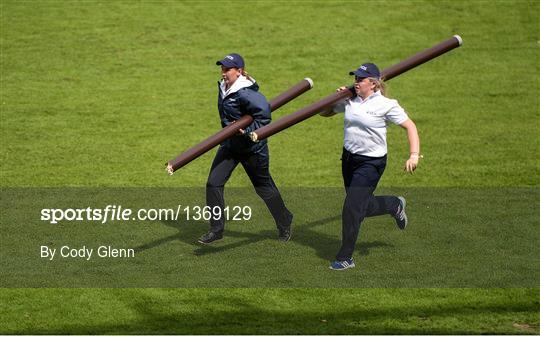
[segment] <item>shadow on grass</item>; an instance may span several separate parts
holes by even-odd
[[[207,224],[201,221],[192,221],[183,223],[171,220],[161,221],[164,224],[169,227],[176,229],[178,232],[174,234],[153,241],[136,247],[134,248],[136,252],[141,252],[147,250],[169,243],[173,241],[178,241],[195,246],[197,245],[196,242],[202,233],[202,230],[207,228]]]
[[[188,297],[179,298],[172,293],[170,298],[157,297],[146,294],[139,296],[128,296],[120,294],[119,298],[133,313],[135,318],[119,323],[96,324],[91,314],[90,323],[81,321],[55,326],[23,328],[13,333],[18,334],[50,334],[54,335],[71,334],[169,334],[192,335],[196,334],[213,335],[239,334],[262,335],[274,334],[287,335],[301,334],[326,335],[348,334],[352,335],[367,334],[404,334],[409,335],[422,334],[443,335],[464,334],[536,334],[540,331],[534,323],[539,311],[539,303],[528,300],[498,301],[487,298],[474,300],[469,304],[441,301],[435,305],[431,303],[408,303],[374,307],[357,305],[352,301],[334,307],[322,306],[315,306],[305,310],[300,309],[292,310],[286,306],[269,307],[252,300],[245,299],[235,292],[230,295],[206,293],[200,293],[202,298]],[[516,316],[529,320],[533,327],[531,331],[519,331],[512,322]],[[455,324],[456,319],[465,321],[458,325]],[[466,319],[472,316],[476,317],[474,321]],[[493,320],[498,315],[504,319]]]
[[[334,258],[341,245],[341,223],[336,229],[336,235],[330,235],[318,232],[314,229],[319,226],[338,221],[338,219],[340,224],[341,215],[329,217],[298,226],[293,241],[311,248],[315,250],[318,257],[327,260],[335,259]],[[363,242],[359,241],[356,246],[356,250],[359,255],[365,256],[370,254],[370,250],[374,248],[385,247],[393,247],[392,245],[381,241]]]
[[[263,230],[257,233],[253,233],[231,230],[225,230],[225,238],[229,237],[241,239],[231,243],[217,242],[212,245],[204,245],[197,243],[197,239],[205,232],[200,229],[207,229],[208,223],[200,221],[183,223],[172,221],[161,221],[168,227],[175,228],[179,232],[168,236],[139,246],[135,248],[135,252],[140,252],[166,244],[172,241],[179,241],[194,247],[194,255],[200,255],[213,254],[268,240],[277,240],[277,230]],[[340,220],[341,216],[337,215],[302,224],[293,223],[292,231],[293,233],[291,242],[283,244],[297,243],[310,248],[314,250],[318,257],[327,260],[333,259],[341,244],[341,240],[339,236],[340,227],[336,229],[336,236],[318,232],[315,229],[319,226],[334,222]],[[371,242],[361,242],[357,243],[357,253],[362,256],[369,255],[371,249],[383,247],[393,247],[392,245],[381,241],[373,241]]]

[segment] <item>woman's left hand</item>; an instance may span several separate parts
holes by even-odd
[[[411,157],[406,161],[404,170],[412,174],[416,169],[418,165],[419,160],[419,156],[417,155],[411,155]]]
[[[406,161],[405,165],[404,170],[412,174],[416,169],[418,165],[419,161],[422,157],[419,152],[420,150],[420,143],[418,134],[417,129],[415,124],[412,120],[408,119],[406,121],[400,124],[401,127],[407,130],[407,135],[409,142],[410,156],[408,160]]]

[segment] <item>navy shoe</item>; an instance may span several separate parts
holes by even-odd
[[[347,259],[343,261],[335,260],[337,261],[332,262],[329,268],[333,270],[344,270],[350,268],[354,268],[355,266],[353,259],[351,258],[352,259]]]
[[[289,221],[288,226],[284,227],[286,228],[280,228],[278,225],[278,240],[284,242],[288,242],[290,239],[292,234],[291,227],[292,227],[293,215],[292,213],[288,212],[289,216]]]
[[[219,240],[223,238],[223,234],[221,233],[217,233],[209,231],[209,232],[203,235],[198,241],[200,243],[205,244],[209,244],[215,241]]]
[[[287,242],[290,240],[291,236],[291,228],[289,227],[285,229],[279,229],[279,234],[278,238],[280,240],[278,241]]]
[[[396,222],[397,227],[401,230],[403,230],[407,227],[408,221],[408,220],[407,216],[405,212],[406,202],[405,198],[401,196],[398,197],[399,201],[399,205],[395,215],[393,216]]]

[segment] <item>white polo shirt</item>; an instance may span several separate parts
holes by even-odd
[[[387,152],[387,144],[386,140],[387,128],[390,122],[397,124],[401,124],[407,120],[408,116],[404,110],[396,100],[387,98],[377,91],[364,100],[358,96],[333,107],[333,112],[344,112],[344,148],[352,153],[372,157],[383,157]]]

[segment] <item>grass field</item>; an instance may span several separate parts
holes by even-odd
[[[540,324],[538,187],[540,182],[539,130],[540,48],[539,2],[532,1],[390,1],[366,2],[331,1],[265,2],[136,2],[0,1],[0,10],[2,239],[1,244],[0,334],[540,334]],[[130,196],[111,194],[110,200],[126,198],[139,205],[200,201],[214,150],[169,177],[163,169],[166,161],[219,129],[216,107],[217,59],[233,51],[245,56],[248,71],[260,82],[262,92],[270,99],[305,77],[312,77],[316,87],[273,114],[274,120],[332,93],[339,86],[350,83],[348,71],[369,60],[384,68],[456,34],[461,35],[465,45],[389,82],[390,95],[398,99],[418,125],[425,158],[414,176],[400,170],[408,152],[405,133],[395,126],[389,130],[389,164],[380,185],[382,192],[400,192],[409,199],[411,223],[406,232],[398,232],[388,218],[368,219],[363,226],[355,256],[359,267],[344,273],[331,273],[327,267],[340,242],[342,117],[313,118],[269,139],[273,176],[295,214],[293,241],[279,245],[268,213],[252,191],[245,173],[239,168],[229,183],[231,201],[251,204],[256,212],[252,221],[229,224],[225,239],[214,247],[200,248],[192,242],[207,229],[204,221],[98,225],[86,224],[50,226],[39,222],[32,210],[84,202],[86,187],[103,193],[128,188]],[[140,268],[123,264],[45,264],[37,258],[39,244],[96,243],[105,238],[138,247]],[[171,201],[166,192],[185,193]],[[147,283],[136,278],[137,271],[149,279]]]

